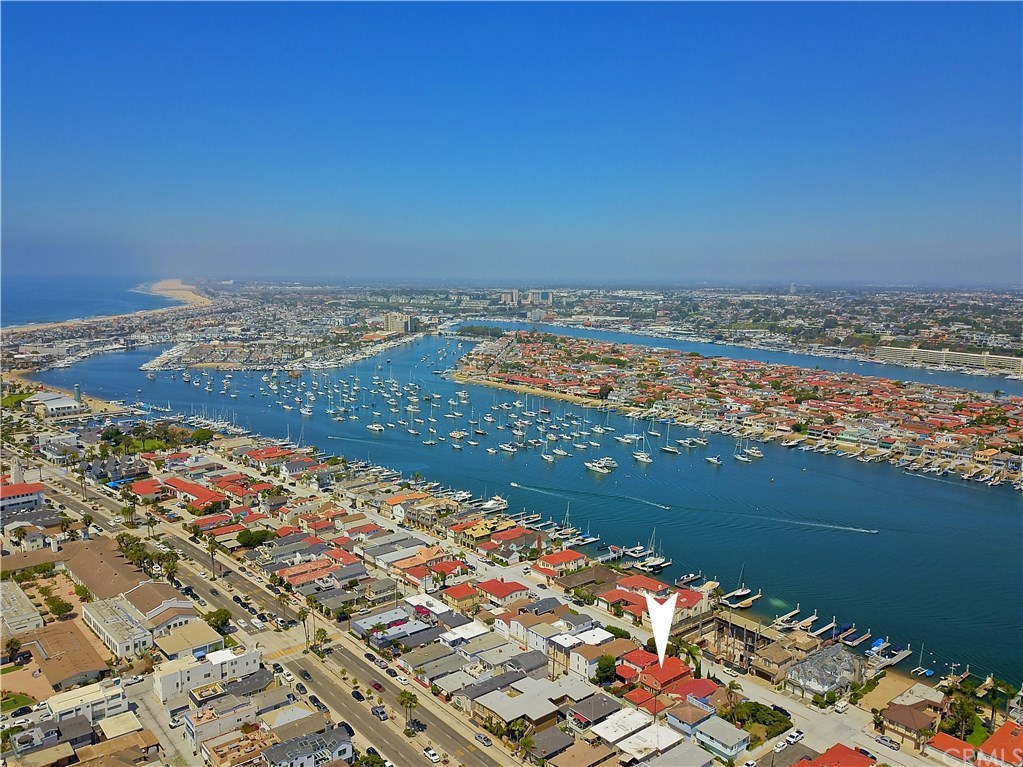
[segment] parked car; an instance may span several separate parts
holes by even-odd
[[[176,728],[182,726],[184,723],[183,719],[179,717],[174,717],[169,720],[169,725],[171,729]]]
[[[877,757],[870,752],[866,749],[859,746],[856,750],[861,754],[877,762]]]
[[[778,705],[772,705],[771,708],[775,711],[790,719],[792,718],[790,713],[782,707]]]
[[[372,662],[374,662],[377,660],[377,656],[374,654],[370,652],[366,652],[363,657]]]
[[[419,719],[413,719],[409,721],[409,726],[413,731],[422,732],[427,729],[427,725]]]
[[[282,665],[278,662],[274,662],[272,665],[272,669],[274,673],[283,673],[284,669]]]
[[[294,676],[289,670],[285,669],[282,673],[283,678],[290,684],[294,682]]]
[[[398,672],[392,668],[388,668],[385,672],[387,676],[393,678],[397,676]]]
[[[776,753],[784,750],[789,744],[784,740],[780,740],[775,744],[774,749]]]
[[[885,746],[894,750],[900,750],[900,744],[894,740],[890,737],[885,735],[880,735],[875,738],[875,741]]]
[[[312,681],[312,676],[308,670],[304,669],[300,669],[299,676],[305,681]]]
[[[733,677],[738,677],[738,672],[734,668],[727,666],[723,669],[725,674]]]
[[[791,733],[786,737],[786,741],[791,745],[797,743],[805,737],[804,733],[800,730],[797,729]]]
[[[399,683],[403,685],[407,685],[409,683],[409,679],[405,676],[403,675],[399,675],[395,678]]]
[[[307,694],[308,690],[302,682],[296,683],[295,689],[299,694],[303,695]]]
[[[243,600],[240,595],[236,594],[232,596],[232,600],[237,604],[241,605],[243,602]]]
[[[21,706],[10,713],[8,718],[12,719],[25,716],[32,713],[33,708],[29,706]]]
[[[433,749],[428,747],[423,750],[423,752],[427,759],[432,763],[440,763],[440,757]]]
[[[843,713],[848,709],[850,704],[848,700],[843,699],[837,702],[834,708],[836,713]]]
[[[355,736],[355,732],[353,728],[345,721],[340,721],[337,726],[339,728],[345,731],[350,739]],[[312,700],[312,697],[309,699]]]
[[[488,747],[492,746],[492,741],[486,734],[482,733],[476,733],[474,737],[480,743],[484,746]]]
[[[319,712],[327,712],[328,710],[327,706],[315,695],[310,695],[308,699],[309,703]],[[354,736],[354,731],[350,731],[350,736]],[[349,731],[352,728],[348,727]]]
[[[757,767],[757,764],[756,760],[749,760],[744,763],[743,767]]]
[[[11,723],[10,728],[19,727],[23,728],[31,727],[34,723],[32,719],[27,718],[23,718],[14,721]]]
[[[382,659],[378,659],[375,661],[375,665],[382,670],[387,668],[388,666],[387,662]]]
[[[219,596],[220,592],[215,588],[211,588],[209,593],[213,596]]]
[[[353,690],[351,694],[354,699],[360,702],[364,702],[366,699],[362,692],[358,690]]]
[[[366,753],[371,755],[380,756],[379,752],[373,746],[369,746],[366,750]]]
[[[384,706],[374,706],[371,710],[374,715],[381,721],[385,721],[389,718]]]
[[[143,681],[143,676],[130,676],[122,678],[122,686],[132,685]]]

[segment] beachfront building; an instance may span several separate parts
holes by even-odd
[[[161,703],[166,703],[173,697],[187,694],[191,690],[199,685],[244,678],[256,672],[260,667],[262,653],[260,649],[248,650],[242,645],[209,653],[202,659],[190,656],[183,657],[157,665],[153,673],[153,686],[154,692]]]
[[[82,403],[71,397],[55,392],[39,392],[21,401],[22,408],[25,412],[40,415],[44,417],[51,417],[73,415],[83,412],[87,409]]]

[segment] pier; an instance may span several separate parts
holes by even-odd
[[[624,557],[624,551],[622,548],[615,546],[609,546],[609,550],[608,552],[597,557],[593,558],[596,563],[605,563],[617,560]]]
[[[820,637],[830,631],[836,627],[836,620],[834,616],[831,622],[817,630],[809,632],[811,636],[816,637]]]

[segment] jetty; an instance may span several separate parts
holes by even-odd
[[[814,631],[809,632],[811,636],[820,637],[835,628],[837,624],[834,615],[832,621],[826,625]]]
[[[620,547],[612,545],[607,548],[609,548],[608,552],[594,558],[593,559],[598,563],[605,563],[621,559],[624,557],[624,550]]]
[[[811,616],[801,621],[797,624],[797,628],[804,631],[809,631],[813,624],[817,621],[819,616],[816,611]]]

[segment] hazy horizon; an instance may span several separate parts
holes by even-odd
[[[0,7],[2,26],[3,272],[10,274],[145,274],[184,277],[486,284],[692,286],[813,284],[817,286],[1018,287],[1023,281],[1023,84],[1020,4],[695,4],[92,4],[7,3]]]

